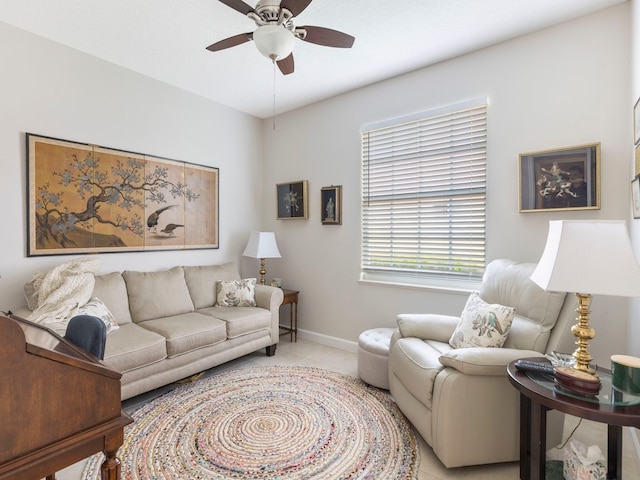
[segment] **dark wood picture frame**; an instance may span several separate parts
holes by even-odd
[[[308,180],[300,180],[296,181],[276,184],[276,197],[277,219],[304,219],[308,218]]]
[[[600,209],[600,143],[587,144],[536,152],[532,152],[519,155],[519,212],[527,212],[581,210]]]
[[[324,225],[342,225],[342,185],[335,186],[321,187],[321,223]]]
[[[27,167],[27,200],[28,256],[194,249],[219,248],[219,168],[199,165],[116,149],[26,133]]]

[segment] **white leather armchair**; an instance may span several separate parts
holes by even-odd
[[[529,279],[536,265],[501,259],[492,262],[487,266],[479,294],[484,301],[514,307],[516,314],[503,348],[452,348],[448,342],[458,323],[459,317],[434,314],[402,314],[397,317],[398,328],[392,335],[389,358],[389,373],[390,391],[399,407],[446,467],[515,461],[519,459],[519,394],[507,379],[506,367],[514,359],[539,356],[551,351],[572,352],[575,348],[570,328],[575,321],[577,302],[572,294],[545,292]],[[548,422],[549,446],[560,442],[563,415],[558,414],[556,419]]]

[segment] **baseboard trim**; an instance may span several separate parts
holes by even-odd
[[[314,332],[298,329],[298,337],[305,340],[323,345],[340,349],[353,353],[357,353],[357,342],[349,341],[339,338],[321,334]]]

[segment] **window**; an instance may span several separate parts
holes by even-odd
[[[486,124],[487,102],[483,99],[363,127],[361,131],[362,161],[362,280],[383,280],[407,283],[438,283],[436,279],[443,280],[480,279],[485,268],[486,142]]]

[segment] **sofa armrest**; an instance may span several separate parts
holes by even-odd
[[[17,316],[24,319],[27,319],[28,317],[32,312],[33,311],[29,309],[27,305],[19,307],[16,309],[12,310],[12,313]]]
[[[265,285],[257,284],[255,287],[255,296],[256,306],[262,308],[269,310],[273,313],[278,313],[284,297],[282,289]]]
[[[279,310],[284,298],[283,292],[281,288],[258,284],[255,287],[255,296],[256,306],[270,311],[272,316],[271,327],[271,333],[274,344],[278,342],[279,338]]]
[[[401,337],[416,337],[425,340],[434,340],[447,343],[454,331],[460,318],[454,316],[434,314],[401,314],[397,316],[397,322]]]
[[[440,362],[443,366],[453,368],[464,374],[471,375],[502,376],[507,374],[507,367],[509,363],[520,358],[531,357],[543,357],[538,351],[502,348],[471,347],[473,348],[465,348],[453,349],[439,357]]]

